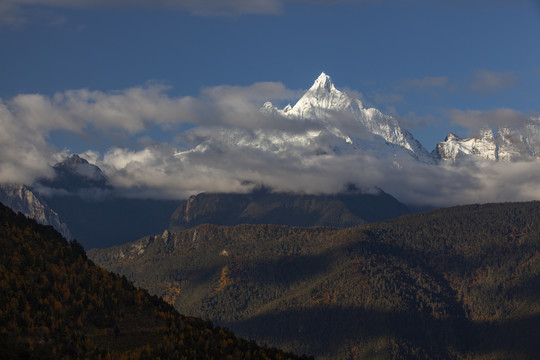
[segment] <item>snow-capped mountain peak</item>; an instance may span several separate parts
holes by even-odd
[[[474,156],[481,159],[493,160],[497,160],[497,147],[492,129],[487,128],[479,130],[472,138],[463,138],[451,133],[446,136],[445,141],[438,144],[436,150],[440,158],[446,160],[450,159],[454,161],[465,157]]]
[[[315,81],[312,86],[301,98],[294,106],[286,111],[288,117],[293,117],[303,119],[326,119],[336,115],[332,113],[342,111],[352,105],[356,105],[357,109],[362,107],[361,102],[357,104],[353,104],[353,99],[348,96],[344,93],[336,89],[330,77],[323,72]]]
[[[397,120],[390,116],[386,115],[374,108],[364,108],[361,100],[353,97],[337,89],[332,81],[330,76],[323,72],[319,76],[294,106],[289,105],[282,110],[278,109],[270,103],[265,103],[261,109],[262,112],[274,116],[280,116],[293,120],[309,120],[315,123],[319,123],[325,129],[322,134],[326,134],[330,136],[320,136],[326,139],[333,137],[340,145],[333,145],[333,149],[338,149],[341,153],[349,151],[368,151],[377,156],[388,156],[403,151],[424,162],[434,162],[433,158],[413,137],[407,130],[401,129]]]

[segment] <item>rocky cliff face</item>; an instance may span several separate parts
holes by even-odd
[[[47,225],[51,225],[68,240],[72,238],[70,231],[65,223],[61,222],[57,213],[54,211],[28,187],[24,185],[4,185],[0,185],[0,202],[14,210],[16,212],[20,212],[42,224]]]

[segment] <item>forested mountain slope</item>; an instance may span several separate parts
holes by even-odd
[[[125,275],[136,283],[165,298],[182,312],[210,319],[242,335],[290,350],[317,355],[321,358],[344,359],[352,358],[531,359],[540,357],[540,344],[537,340],[540,328],[540,202],[461,206],[405,216],[384,222],[349,229],[309,228],[263,225],[245,225],[230,227],[203,225],[193,229],[147,237],[119,247],[90,251],[89,256],[107,268]]]
[[[69,243],[51,227],[41,225],[0,205],[0,359],[225,359],[229,358],[276,359],[298,359],[299,357],[273,349],[257,346],[254,342],[238,339],[230,331],[214,327],[210,322],[178,314],[171,306],[155,296],[150,296],[147,291],[135,288],[126,278],[108,272],[96,266],[86,258],[83,248],[76,242]]]

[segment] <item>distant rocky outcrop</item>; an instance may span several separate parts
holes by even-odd
[[[260,189],[247,194],[204,193],[191,197],[180,205],[171,217],[169,228],[172,231],[189,228],[205,223],[220,225],[255,224],[268,224],[302,226],[320,226],[343,227],[354,226],[387,219],[410,213],[410,209],[390,195],[380,190],[375,193],[360,193],[354,192],[329,195],[307,195],[284,193],[275,193],[265,189]]]

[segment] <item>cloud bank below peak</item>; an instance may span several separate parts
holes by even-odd
[[[401,153],[389,158],[376,157],[368,151],[340,152],[346,141],[335,132],[324,132],[325,124],[314,120],[290,119],[261,113],[260,108],[265,101],[287,103],[298,98],[302,92],[288,89],[279,82],[262,82],[246,86],[219,86],[203,89],[198,96],[172,97],[164,85],[154,84],[113,91],[70,90],[52,95],[22,94],[0,102],[0,124],[4,130],[0,137],[0,182],[30,184],[39,177],[52,175],[50,166],[69,153],[69,149],[58,148],[51,140],[56,132],[66,132],[82,138],[90,135],[103,138],[122,136],[128,138],[152,137],[152,130],[157,128],[172,135],[171,140],[165,141],[155,138],[145,144],[135,141],[129,146],[112,145],[104,149],[89,148],[79,153],[104,171],[110,182],[124,197],[183,198],[202,192],[245,192],[260,184],[282,191],[313,193],[335,193],[343,190],[346,184],[353,183],[365,190],[377,186],[407,203],[442,206],[476,202],[509,201],[540,199],[540,184],[534,175],[540,173],[540,162],[495,163],[491,162],[473,162],[460,165],[427,165]],[[506,118],[518,123],[527,117],[513,109],[498,109],[488,113],[456,110],[450,114],[455,122],[470,126],[483,124],[500,125]]]
[[[271,153],[252,147],[236,146],[227,141],[231,138],[222,133],[223,138],[216,134],[212,139],[212,145],[201,151],[184,152],[179,156],[173,152],[173,148],[165,145],[136,151],[116,148],[110,150],[98,159],[97,163],[108,175],[114,184],[128,196],[136,191],[138,196],[184,198],[202,192],[249,192],[256,184],[263,184],[278,191],[302,193],[334,193],[343,191],[346,184],[352,183],[363,189],[381,188],[406,203],[436,206],[445,206],[472,203],[515,201],[527,201],[540,198],[540,186],[536,176],[540,170],[540,162],[497,163],[491,162],[472,162],[466,166],[441,165],[436,166],[419,163],[411,158],[378,159],[366,154],[358,153],[339,156],[326,156],[306,153],[300,149],[293,149],[281,154]]]

